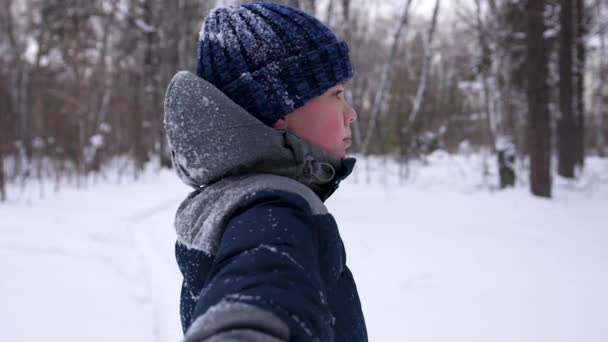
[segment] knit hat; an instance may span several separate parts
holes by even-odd
[[[320,21],[300,10],[279,4],[262,2],[258,3],[216,8],[211,11],[204,21],[200,35],[197,63],[197,75],[211,83],[251,114],[266,124],[271,125],[279,119],[305,104],[310,100],[322,94],[330,88],[353,77],[353,72],[348,53],[348,46],[345,41],[341,41]]]

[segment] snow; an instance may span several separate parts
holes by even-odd
[[[559,30],[556,28],[549,28],[543,32],[543,37],[546,39],[554,38],[555,37],[559,34]]]
[[[152,33],[156,31],[156,28],[153,26],[147,23],[143,20],[141,18],[137,18],[135,21],[136,26],[140,29],[145,33]]]
[[[515,153],[515,148],[512,137],[510,136],[498,136],[496,139],[495,147],[497,151],[507,151],[511,153]]]
[[[608,313],[608,295],[604,289],[608,284],[608,232],[606,206],[608,199],[608,164],[590,160],[588,174],[577,185],[582,185],[590,178],[597,179],[593,187],[581,187],[557,181],[556,198],[551,201],[530,197],[525,187],[498,193],[475,190],[482,180],[463,182],[465,177],[445,167],[448,161],[465,169],[475,163],[463,164],[462,158],[449,158],[447,162],[431,161],[430,166],[417,168],[410,184],[386,188],[355,186],[331,199],[336,218],[342,227],[342,235],[349,250],[349,262],[358,282],[372,340],[385,341],[395,340],[422,341],[607,341],[608,333],[605,318]],[[432,184],[422,180],[432,178],[429,173],[441,181]],[[446,182],[451,173],[453,183]],[[432,164],[443,165],[435,170]]]
[[[524,175],[519,177],[516,189],[497,191],[494,160],[486,161],[478,154],[453,156],[446,153],[436,153],[404,170],[389,160],[374,158],[360,161],[355,172],[326,204],[338,222],[347,249],[348,263],[357,281],[371,341],[608,341],[608,326],[604,323],[608,312],[608,225],[608,159],[588,158],[586,170],[576,182],[556,178],[553,200],[530,197]],[[81,190],[64,187],[60,193],[37,200],[32,189],[0,206],[0,316],[3,341],[179,341],[181,334],[178,310],[181,278],[174,259],[174,213],[189,190],[171,170],[149,171],[139,180],[126,183],[110,179]],[[397,172],[409,172],[408,180],[399,180]],[[489,165],[485,178],[481,171],[484,164]]]
[[[103,146],[105,141],[104,136],[101,134],[94,134],[94,135],[90,137],[90,144],[95,148],[99,148]]]
[[[109,123],[105,122],[102,122],[99,126],[99,132],[104,133],[110,133],[112,131],[112,127]]]

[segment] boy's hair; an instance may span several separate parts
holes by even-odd
[[[211,11],[204,21],[200,35],[197,62],[197,75],[212,83],[231,99],[267,125],[271,125],[279,119],[295,110],[339,83],[348,81],[354,76],[348,53],[348,44],[340,40],[320,21],[300,10],[273,3],[262,2],[258,3],[216,8]]]

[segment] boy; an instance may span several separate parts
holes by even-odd
[[[299,10],[271,2],[215,8],[205,19],[200,37],[197,73],[180,72],[170,81],[165,100],[165,125],[175,167],[181,179],[196,190],[179,206],[175,221],[177,231],[176,256],[183,278],[180,311],[186,341],[367,341],[367,334],[356,286],[346,263],[344,248],[335,222],[323,203],[352,170],[355,160],[344,156],[351,142],[350,125],[358,116],[344,99],[344,83],[353,77],[347,45],[316,19]]]

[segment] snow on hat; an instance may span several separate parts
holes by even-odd
[[[320,21],[300,10],[286,6],[267,2],[215,8],[211,11],[204,21],[200,35],[197,63],[197,75],[203,78],[217,87],[231,99],[268,126],[280,119],[337,84],[353,78],[353,72],[348,53],[348,46],[345,41],[341,41]]]

